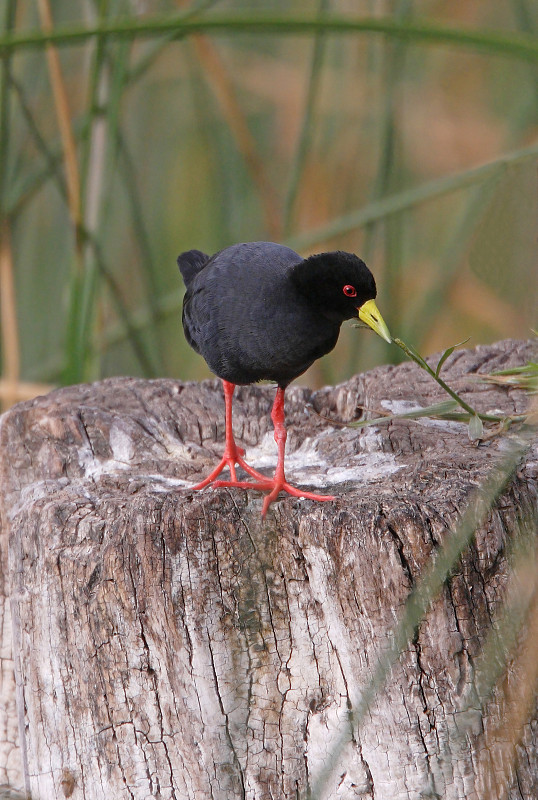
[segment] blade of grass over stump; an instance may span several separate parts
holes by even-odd
[[[432,370],[423,357],[411,346],[406,344],[400,338],[393,338],[393,342],[410,358],[429,374],[463,409],[473,417],[479,416],[477,411],[465,401],[440,378],[438,373],[445,359],[454,349],[458,344],[450,348],[443,354],[436,370]]]
[[[401,619],[389,638],[389,645],[372,670],[372,676],[368,684],[358,697],[352,698],[352,707],[345,725],[335,740],[326,761],[327,765],[313,786],[312,800],[321,800],[333,770],[339,762],[340,755],[367,714],[377,695],[389,677],[392,668],[417,632],[418,626],[464,551],[470,544],[478,527],[482,525],[498,499],[508,486],[518,465],[527,452],[535,434],[535,426],[526,426],[517,437],[510,437],[507,451],[492,469],[481,487],[475,492],[454,529],[446,535],[443,545],[426,566],[420,580],[408,596]]]
[[[348,427],[356,427],[360,428],[387,423],[394,420],[403,419],[418,419],[424,417],[440,417],[446,419],[448,415],[458,407],[458,403],[454,400],[449,400],[423,407],[418,407],[405,412],[389,414],[371,419],[362,420],[345,424]],[[465,418],[468,419],[468,414]]]

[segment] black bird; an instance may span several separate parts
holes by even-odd
[[[304,372],[314,361],[332,350],[337,342],[341,325],[345,320],[358,317],[389,343],[392,339],[375,303],[376,287],[373,276],[362,260],[353,254],[339,251],[317,254],[304,259],[290,248],[270,242],[249,242],[227,247],[210,257],[197,249],[182,253],[177,260],[186,288],[183,306],[183,325],[187,341],[206,361],[211,370],[222,379],[225,397],[226,441],[223,458],[209,476],[192,488],[202,490],[206,485],[251,488],[269,492],[263,502],[262,517],[282,489],[292,495],[317,500],[330,500],[335,498],[306,492],[287,484],[284,467],[286,434],[284,412],[284,392],[289,383]],[[277,467],[272,479],[255,470],[243,460],[244,451],[236,445],[232,431],[232,397],[236,384],[248,384],[263,380],[275,381],[278,387],[271,414],[278,451]],[[240,465],[255,481],[237,480],[235,464]],[[216,479],[227,464],[232,478],[227,481]]]

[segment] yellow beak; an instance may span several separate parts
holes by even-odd
[[[358,307],[358,318],[362,321],[376,332],[382,338],[390,344],[392,340],[389,331],[378,309],[374,300],[367,300],[362,306]]]

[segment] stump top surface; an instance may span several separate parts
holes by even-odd
[[[259,493],[224,489],[192,493],[188,488],[207,473],[222,452],[224,437],[224,403],[219,380],[187,383],[169,379],[110,378],[99,382],[67,387],[14,407],[0,419],[0,449],[3,507],[10,518],[26,504],[49,499],[117,499],[124,503],[134,496],[172,494],[179,503],[240,504],[261,502]],[[290,387],[286,394],[286,415],[288,428],[287,475],[295,484],[337,495],[334,504],[323,504],[325,510],[345,507],[374,498],[378,501],[421,494],[433,502],[455,502],[454,487],[465,475],[462,491],[480,481],[505,444],[501,435],[477,446],[470,441],[466,423],[429,419],[393,421],[378,427],[352,428],[343,424],[359,419],[364,407],[370,416],[403,412],[447,399],[440,387],[415,364],[409,363],[380,367],[341,384],[314,392],[302,387]],[[455,352],[443,367],[443,378],[479,411],[505,414],[524,413],[529,400],[520,389],[499,387],[480,381],[478,375],[523,364],[533,357],[533,342],[506,341]],[[257,468],[270,470],[277,461],[270,414],[275,387],[257,385],[237,388],[234,400],[234,431],[238,442],[246,448],[246,460]],[[275,507],[293,506],[311,510],[314,503],[284,497]]]

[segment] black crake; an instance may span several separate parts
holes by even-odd
[[[290,248],[270,242],[253,242],[230,246],[210,257],[197,250],[188,251],[177,258],[187,289],[183,305],[183,326],[188,343],[204,357],[210,368],[224,383],[227,413],[225,456],[208,478],[192,488],[202,488],[209,484],[255,488],[269,491],[263,506],[263,516],[280,491],[323,501],[331,498],[301,491],[289,485],[284,478],[284,454],[286,434],[284,424],[284,391],[287,385],[306,370],[315,360],[334,349],[342,322],[357,316],[389,342],[390,336],[375,304],[376,288],[374,278],[362,260],[353,254],[341,252],[322,253],[304,260]],[[234,440],[231,425],[231,404],[234,385],[251,383],[265,379],[275,381],[279,386],[272,413],[279,456],[274,478],[270,479],[248,466]],[[237,462],[254,478],[256,482],[238,481],[234,473]],[[216,481],[217,476],[227,464],[231,472],[231,481]]]

